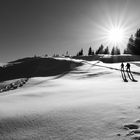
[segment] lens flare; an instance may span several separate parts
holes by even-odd
[[[128,18],[128,8],[126,4],[126,7],[120,11],[116,11],[116,12],[108,10],[108,8],[106,8],[104,9],[104,13],[102,17],[103,18],[100,18],[98,22],[95,21],[93,22],[95,27],[96,27],[96,34],[98,35],[94,39],[95,44],[96,42],[100,45],[101,44],[105,45],[103,46],[108,46],[110,49],[117,46],[122,51],[126,48],[128,41],[131,35],[132,34],[133,34],[135,30],[134,27],[138,26],[136,22],[134,22],[135,17],[129,16]],[[100,44],[99,43],[100,41]]]
[[[118,44],[122,44],[124,42],[125,36],[125,32],[123,28],[115,27],[111,28],[109,31],[108,29],[107,38],[107,42],[108,40],[109,44],[113,44],[113,46],[117,46]]]

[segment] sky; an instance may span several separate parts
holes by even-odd
[[[104,46],[110,45],[111,48],[112,46],[106,42],[108,41],[105,38],[106,31],[110,29],[112,25],[113,26],[118,25],[124,29],[127,37],[135,33],[138,28],[140,28],[140,17],[139,19],[140,11],[140,0],[0,0],[0,62],[6,62],[14,60],[25,57],[37,55],[42,56],[46,54],[50,55],[57,54],[61,55],[66,53],[68,50],[70,55],[75,55],[82,47],[87,55],[87,51],[90,46],[94,49],[97,49],[102,43]],[[124,48],[126,44],[123,44],[120,48]]]

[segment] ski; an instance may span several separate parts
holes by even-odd
[[[132,79],[134,80],[130,80],[133,82],[138,82],[138,80]]]
[[[126,79],[124,79],[124,82],[128,82],[128,80]]]
[[[132,74],[132,73],[127,71],[127,74],[129,78],[132,82],[137,82],[139,81],[135,80]]]

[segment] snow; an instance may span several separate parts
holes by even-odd
[[[134,132],[133,134],[131,129],[127,130],[123,128],[125,125],[134,124],[140,126],[139,120],[140,106],[140,97],[139,90],[140,92],[139,84],[140,78],[139,74],[140,68],[137,61],[137,66],[134,61],[131,65],[131,70],[138,73],[133,75],[138,82],[133,82],[129,80],[127,82],[123,82],[120,71],[120,63],[108,64],[103,63],[98,61],[83,61],[83,65],[77,68],[72,71],[61,77],[57,76],[43,77],[38,77],[32,78],[21,88],[15,90],[11,90],[7,92],[1,93],[0,100],[0,139],[5,140],[15,139],[20,140],[24,139],[59,140],[127,140],[136,138],[139,138],[139,133]]]

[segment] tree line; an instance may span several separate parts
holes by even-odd
[[[88,54],[89,56],[93,55],[104,54],[119,55],[120,53],[120,49],[117,47],[113,47],[111,51],[110,51],[108,46],[106,47],[105,47],[101,44],[97,50],[95,51],[93,50],[91,46],[90,46],[88,50]],[[84,52],[82,48],[77,54],[77,56],[83,56],[84,54]]]
[[[131,54],[136,55],[140,55],[140,29],[138,29],[134,35],[131,35],[128,41],[128,43],[126,49],[124,49],[124,54]]]
[[[140,55],[140,27],[133,36],[133,33],[128,40],[127,46],[126,47],[123,52],[123,54],[129,54],[136,55]],[[117,47],[112,47],[112,48],[110,51],[108,46],[106,47],[105,47],[101,44],[97,49],[98,50],[93,50],[91,46],[90,46],[88,50],[88,54],[89,56],[101,54],[119,55],[121,54],[120,49],[116,46]],[[83,56],[84,54],[84,50],[82,49],[75,55],[78,56]],[[68,50],[64,56],[69,56]],[[56,57],[60,55],[57,54],[56,56],[55,54],[52,56]]]
[[[123,54],[129,54],[136,55],[140,55],[140,27],[133,36],[133,33],[128,40],[128,42],[126,47],[123,52]],[[117,55],[121,54],[120,51],[121,50],[117,47],[113,47],[111,51],[110,51],[108,47],[105,48],[102,44],[100,47],[99,45],[99,48],[95,51],[90,47],[89,46],[88,55],[102,54],[106,54]],[[83,54],[83,49],[81,49],[77,54],[77,56],[82,56]]]

